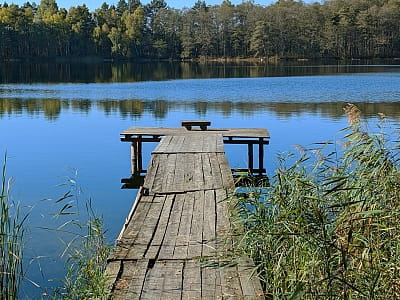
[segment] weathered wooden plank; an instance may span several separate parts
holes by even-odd
[[[194,205],[194,193],[184,193],[184,201],[182,213],[177,237],[173,255],[173,259],[186,259],[188,255],[188,251],[190,236],[192,222],[192,218]]]
[[[253,269],[255,268],[254,264],[250,258],[242,257],[239,261],[237,266],[238,270],[239,278],[242,290],[243,296],[246,299],[264,299],[264,295],[262,289],[260,281],[256,276],[252,276]]]
[[[149,193],[152,194],[157,192],[162,191],[164,179],[163,178],[166,174],[168,162],[168,156],[166,155],[159,155],[158,167],[153,184],[152,189],[149,190]]]
[[[201,151],[203,143],[203,135],[191,135],[190,138],[190,142],[187,143],[186,151],[190,153],[202,152]]]
[[[138,191],[134,201],[132,207],[129,212],[127,218],[126,218],[123,226],[117,238],[117,240],[120,240],[126,228],[129,224],[135,212],[140,201],[140,199],[143,194],[143,189],[141,186]]]
[[[217,138],[217,143],[216,148],[217,146],[216,152],[225,153],[224,143],[222,134],[221,133],[218,139]]]
[[[227,203],[225,200],[227,195],[225,190],[221,189],[215,190],[216,196],[216,215],[217,213],[216,222],[216,236],[218,252],[223,255],[224,254],[221,252],[230,251],[227,249],[231,249],[232,244],[232,240],[230,236],[230,225],[228,213]]]
[[[225,190],[223,189],[218,189],[215,191],[216,195],[216,199],[217,221],[217,235],[221,233],[222,236],[226,234],[226,232],[230,230],[229,214],[228,211],[227,202],[226,197],[227,199],[227,194]]]
[[[127,290],[125,298],[126,300],[131,299],[139,299],[141,295],[145,279],[146,274],[148,269],[147,269],[149,261],[147,260],[141,260],[137,261],[128,261],[124,262],[124,271],[126,268],[129,272],[129,276],[126,277],[130,279],[129,286]]]
[[[203,221],[204,199],[204,191],[194,191],[194,206],[193,210],[192,223],[190,228],[190,232],[188,252],[188,258],[193,258],[200,257],[202,254],[203,232]]]
[[[220,277],[219,272],[219,267],[204,266],[201,268],[202,274],[201,273],[202,280],[201,284],[202,292],[202,298],[207,299],[224,299],[222,296],[222,290]]]
[[[206,190],[205,193],[205,199],[204,210],[203,217],[204,215],[203,228],[203,243],[202,256],[210,256],[215,255],[216,251],[215,247],[216,245],[215,241],[216,235],[215,229],[216,223],[215,199],[215,195],[213,190]]]
[[[213,180],[213,187],[214,189],[218,189],[223,188],[223,179],[221,171],[219,162],[216,153],[209,153],[209,159],[211,167],[212,174]]]
[[[173,137],[174,136],[164,136],[161,140],[157,146],[153,151],[152,153],[154,154],[157,153],[163,153],[170,147]]]
[[[165,275],[162,271],[162,264],[158,262],[156,262],[152,268],[147,271],[141,295],[141,300],[160,300],[162,292],[164,279]]]
[[[219,269],[220,271],[221,284],[222,288],[223,298],[230,298],[234,299],[243,296],[239,279],[239,275],[238,275],[236,266],[224,266]]]
[[[205,185],[203,169],[202,164],[202,154],[200,153],[196,153],[194,159],[194,185],[197,191],[198,190],[203,190],[205,189]]]
[[[129,222],[117,243],[117,244],[113,253],[111,256],[112,259],[120,259],[126,257],[131,247],[134,243],[138,235],[146,217],[151,205],[152,197],[148,196],[142,196],[140,199],[136,209],[132,217],[130,222]]]
[[[218,135],[212,134],[210,135],[204,135],[203,138],[202,152],[216,152],[217,150],[216,146],[217,142],[217,140],[219,137]],[[222,139],[222,136],[221,137]]]
[[[153,190],[154,180],[155,182],[156,175],[160,173],[158,169],[159,169],[160,161],[160,155],[154,154],[153,154],[148,167],[147,172],[147,173],[144,180],[143,187],[147,189],[148,191]]]
[[[168,148],[167,153],[181,153],[183,148],[185,144],[185,140],[187,139],[187,136],[183,136],[185,135],[181,136],[174,136],[171,145],[172,146]]]
[[[162,182],[161,188],[156,192],[167,192],[172,190],[174,181],[175,171],[176,166],[177,154],[165,154],[167,155],[162,155],[166,157],[167,157],[166,164],[166,169],[163,173],[159,174],[159,178]]]
[[[223,184],[224,188],[231,192],[233,192],[235,187],[233,178],[229,164],[224,154],[222,153],[217,153],[217,157],[220,165],[221,175],[222,173]]]
[[[205,184],[204,188],[207,189],[212,189],[214,185],[212,174],[212,170],[211,167],[208,153],[203,153],[201,154],[202,160],[203,176],[204,180],[204,184]]]
[[[199,152],[207,153],[211,151],[210,148],[211,147],[210,142],[209,136],[207,136],[203,135],[202,137],[201,148],[199,148]]]
[[[173,178],[173,180],[171,180],[170,185],[165,188],[169,191],[174,192],[181,192],[185,191],[184,179],[185,171],[185,164],[186,154],[177,154],[177,157],[175,167],[175,172]]]
[[[150,206],[149,210],[137,236],[128,253],[124,259],[140,259],[144,258],[146,252],[149,247],[158,223],[164,203],[166,196],[155,196]]]
[[[190,134],[186,135],[185,134],[185,138],[184,142],[178,150],[181,153],[189,153],[196,152],[196,142],[197,144],[199,140],[199,136]]]
[[[105,272],[105,275],[107,278],[106,284],[107,290],[111,293],[114,286],[118,278],[120,272],[121,266],[121,261],[119,260],[115,260],[117,261],[112,261],[108,262]]]
[[[183,283],[182,300],[194,300],[202,298],[202,291],[201,282],[202,284],[201,275],[201,267],[197,262],[193,261],[186,261],[184,266],[183,275]]]
[[[181,299],[183,280],[183,269],[184,261],[180,260],[170,260],[163,263],[163,273],[165,274],[164,279],[162,294],[162,300],[172,300]]]
[[[132,295],[136,295],[136,300],[140,296],[145,276],[147,269],[148,261],[121,261],[123,271],[120,277],[116,282],[114,286],[113,296],[112,299],[132,299]]]
[[[146,253],[146,258],[151,259],[156,259],[157,256],[164,239],[164,238],[168,224],[171,213],[171,209],[173,204],[173,201],[175,196],[171,194],[172,195],[167,195],[164,204],[159,221],[157,225],[156,231],[152,240],[151,244],[148,249]]]
[[[184,200],[183,202],[184,196],[181,194],[176,194],[174,200],[173,206],[171,211],[171,215],[169,221],[165,235],[165,237],[159,253],[158,259],[170,259],[173,255],[174,250],[178,232],[182,211]]]
[[[184,168],[185,172],[184,173],[184,186],[186,191],[193,191],[196,189],[195,166],[195,161],[194,163],[195,155],[192,153],[185,155]]]

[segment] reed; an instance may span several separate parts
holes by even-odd
[[[10,192],[12,181],[11,179],[7,180],[6,173],[7,156],[5,155],[2,171],[0,202],[0,286],[0,300],[17,299],[21,281],[23,278],[23,267],[22,262],[25,230],[24,223],[28,215],[22,216],[21,213],[21,207],[11,199]]]
[[[85,210],[81,213],[79,200],[81,192],[74,178],[68,178],[64,186],[68,186],[68,191],[54,203],[60,206],[54,217],[62,223],[56,228],[41,227],[46,230],[55,231],[65,244],[65,248],[61,255],[66,258],[66,274],[61,286],[52,293],[47,292],[45,287],[41,287],[47,296],[56,299],[84,299],[105,298],[107,294],[106,282],[107,278],[104,273],[111,247],[105,242],[105,233],[103,226],[102,218],[94,212],[90,199],[84,202]],[[10,300],[19,298],[21,282],[24,278],[23,265],[23,256],[25,245],[25,236],[26,230],[25,223],[29,216],[29,212],[23,215],[20,205],[11,199],[10,190],[12,183],[11,179],[7,180],[6,174],[7,156],[5,155],[1,176],[0,211],[0,300]],[[40,286],[28,279],[33,285]]]
[[[378,132],[371,133],[367,125],[360,120],[360,111],[353,105],[348,105],[345,110],[349,118],[349,126],[343,130],[345,137],[340,141],[344,148],[338,148],[336,143],[322,143],[308,149],[302,149],[301,154],[296,158],[292,155],[280,156],[278,160],[279,166],[269,184],[262,187],[249,187],[246,192],[236,195],[232,200],[232,219],[239,238],[235,239],[236,246],[241,252],[252,257],[257,267],[255,271],[263,282],[266,297],[270,299],[400,299],[400,181],[398,132],[385,125],[384,118],[378,126]]]
[[[105,241],[105,232],[103,224],[102,217],[95,213],[90,199],[80,203],[80,199],[81,191],[75,179],[69,179],[67,180],[69,189],[56,203],[60,205],[60,208],[54,216],[62,220],[62,224],[56,229],[61,235],[66,236],[62,239],[65,246],[62,256],[66,258],[66,274],[62,282],[62,286],[56,289],[53,295],[56,299],[105,299],[108,292],[106,283],[108,278],[104,273],[111,248]],[[80,204],[84,204],[84,210],[81,211]]]

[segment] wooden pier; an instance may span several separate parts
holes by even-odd
[[[232,246],[230,226],[226,199],[235,189],[232,172],[224,153],[224,134],[228,134],[228,140],[235,141],[240,138],[251,141],[255,138],[257,144],[264,146],[269,135],[266,130],[254,129],[251,137],[251,130],[214,130],[203,128],[192,130],[193,124],[184,123],[191,128],[164,129],[148,128],[131,128],[121,134],[122,140],[132,142],[134,171],[141,171],[141,143],[145,141],[160,141],[152,156],[143,184],[139,191],[131,211],[118,238],[117,245],[109,261],[106,273],[109,277],[110,299],[264,299],[259,279],[250,276],[254,266],[251,260],[245,257],[239,259],[237,264],[223,266],[229,256]],[[239,136],[232,135],[233,131],[237,132]],[[263,170],[261,161],[258,169]]]

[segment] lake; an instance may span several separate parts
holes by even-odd
[[[310,146],[313,142],[335,141],[343,134],[338,131],[348,125],[342,109],[347,102],[355,103],[362,111],[364,119],[373,124],[378,120],[377,113],[384,113],[390,122],[398,123],[400,116],[400,65],[388,63],[382,64],[341,64],[283,63],[272,65],[239,63],[235,64],[160,63],[48,64],[0,63],[0,155],[8,154],[7,174],[15,179],[12,191],[13,198],[30,211],[28,238],[26,247],[27,277],[41,286],[41,289],[25,281],[23,295],[36,299],[48,287],[56,286],[64,274],[62,259],[58,258],[63,248],[57,233],[47,230],[61,221],[51,217],[58,209],[54,202],[71,186],[59,185],[73,179],[78,182],[79,201],[91,199],[94,210],[103,217],[108,239],[111,243],[117,236],[135,198],[136,190],[121,189],[121,179],[130,177],[130,144],[120,142],[119,133],[130,126],[154,126],[177,127],[182,119],[209,119],[212,127],[265,127],[271,132],[270,145],[266,147],[265,165],[270,176],[277,165],[276,154],[295,150],[294,145]],[[231,167],[246,167],[247,151],[244,147],[230,145],[226,150]],[[153,144],[147,144],[144,149],[146,166]]]

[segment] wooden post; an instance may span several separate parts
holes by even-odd
[[[142,163],[142,143],[141,136],[138,136],[138,138],[132,140],[131,149],[131,171],[132,175],[136,174],[140,175],[143,170]]]
[[[253,173],[254,164],[253,163],[254,158],[253,157],[253,144],[249,143],[248,144],[248,168],[251,173]]]
[[[259,138],[259,175],[261,176],[263,174],[263,170],[264,152],[264,147],[263,138]]]
[[[136,139],[132,141],[131,146],[131,174],[136,174],[138,170],[137,158],[138,154],[138,142]]]
[[[142,142],[139,138],[137,149],[137,162],[138,174],[139,174],[143,171],[142,162]]]

